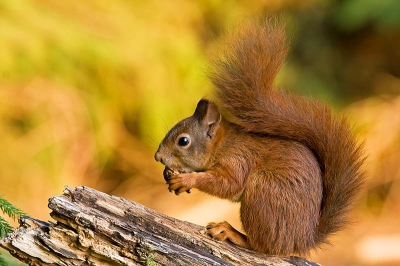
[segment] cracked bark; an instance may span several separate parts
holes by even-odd
[[[52,210],[51,216],[56,222],[45,222],[25,217],[20,220],[20,227],[0,241],[0,245],[18,259],[31,265],[196,265],[268,265],[272,266],[295,265],[319,265],[298,257],[282,257],[260,254],[241,248],[229,243],[215,241],[205,234],[204,227],[172,218],[157,212],[135,202],[122,198],[108,195],[87,187],[79,187],[73,188],[67,187],[62,195],[51,198],[48,206]]]

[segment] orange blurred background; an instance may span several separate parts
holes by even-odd
[[[284,14],[292,47],[287,61],[278,77],[277,84],[301,94],[329,101],[336,113],[348,115],[359,135],[366,142],[368,181],[367,188],[354,212],[355,225],[333,237],[333,244],[313,253],[310,259],[324,265],[400,265],[400,43],[400,1],[352,0],[345,1],[287,0],[255,1],[121,1],[90,0],[86,1],[14,0],[0,3],[0,191],[0,195],[35,218],[49,221],[48,198],[61,194],[65,186],[89,186],[110,194],[128,198],[171,216],[203,225],[210,221],[227,220],[240,229],[238,205],[194,191],[189,195],[176,196],[168,191],[162,176],[163,166],[153,160],[158,144],[170,127],[183,118],[191,115],[199,99],[210,94],[212,88],[205,74],[208,53],[221,33],[247,17],[262,17],[268,14]]]

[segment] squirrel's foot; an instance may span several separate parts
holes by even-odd
[[[250,248],[249,244],[248,244],[246,235],[243,234],[232,227],[228,222],[224,221],[225,222],[218,223],[210,222],[206,227],[207,233],[213,237],[215,239],[220,240],[218,241],[223,241],[227,240],[239,246],[246,248]]]

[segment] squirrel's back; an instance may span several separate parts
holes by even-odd
[[[348,223],[348,213],[363,183],[363,174],[360,169],[363,162],[362,149],[346,119],[333,116],[329,107],[319,102],[286,92],[274,89],[274,79],[283,63],[288,49],[286,44],[284,25],[279,23],[277,19],[269,19],[262,23],[248,22],[238,27],[235,31],[228,34],[221,47],[220,56],[214,58],[213,63],[214,69],[210,75],[212,81],[216,88],[217,103],[221,109],[228,113],[232,122],[239,125],[249,132],[298,141],[308,147],[313,153],[320,166],[322,174],[323,196],[320,212],[320,216],[316,234],[316,243],[327,242],[326,238],[330,234],[339,230]]]

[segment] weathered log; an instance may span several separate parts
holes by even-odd
[[[16,258],[31,265],[272,265],[319,265],[298,257],[285,257],[269,256],[244,249],[229,243],[216,241],[205,233],[204,227],[172,218],[157,212],[135,202],[122,198],[108,195],[87,187],[81,187],[73,188],[67,187],[63,195],[51,198],[49,202],[52,217],[57,223],[45,222],[25,217],[20,220],[20,227],[1,241],[0,245],[11,253]]]

